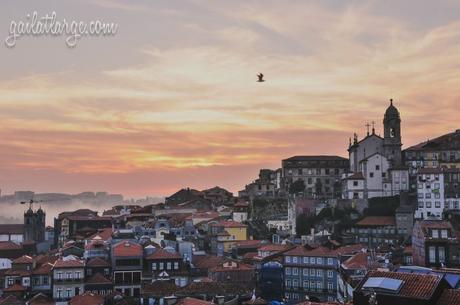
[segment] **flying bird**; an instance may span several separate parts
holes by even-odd
[[[266,81],[262,78],[265,76],[261,73],[260,72],[257,76],[258,78],[258,82],[263,82]]]

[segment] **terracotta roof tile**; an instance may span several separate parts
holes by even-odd
[[[33,263],[33,259],[32,257],[27,255],[24,255],[20,257],[14,260],[13,259],[13,263],[18,264],[31,264]]]
[[[104,297],[97,294],[95,294],[88,292],[86,292],[83,294],[72,297],[69,303],[71,305],[100,305],[104,304]]]
[[[82,260],[78,259],[68,259],[64,260],[63,258],[60,258],[55,262],[54,267],[55,268],[80,268],[84,267],[84,263]]]
[[[96,273],[90,277],[86,280],[86,284],[111,284],[112,282],[112,281],[100,273]]]
[[[113,251],[113,255],[117,257],[142,256],[143,255],[143,251],[142,246],[136,243],[131,241],[126,240],[118,243],[112,247]]]
[[[6,292],[17,292],[24,291],[27,289],[22,286],[22,285],[16,283],[11,286],[7,288],[4,288],[3,291]]]
[[[347,269],[367,269],[369,264],[368,257],[369,257],[367,253],[359,252],[361,253],[357,253],[342,263],[342,266],[346,268]]]
[[[155,260],[174,259],[182,259],[182,256],[178,253],[176,252],[172,253],[167,251],[163,249],[156,249],[155,252],[150,255],[146,257],[146,260]]]
[[[460,290],[456,289],[448,289],[444,290],[437,302],[436,305],[447,305],[460,304]]]
[[[363,219],[357,222],[355,225],[360,226],[392,226],[396,225],[395,218],[394,216],[368,216]]]
[[[32,271],[32,274],[37,275],[42,275],[51,274],[51,271],[53,267],[53,264],[46,262]]]
[[[419,299],[428,299],[431,297],[438,286],[443,276],[432,274],[420,274],[400,272],[378,271],[370,271],[366,276],[361,282],[358,286],[357,289],[361,290],[363,285],[369,277],[382,277],[401,280],[403,283],[398,295],[403,297],[407,297]]]
[[[0,244],[0,250],[22,250],[23,248],[22,246],[15,243],[11,241],[1,241]]]
[[[96,258],[92,258],[86,262],[86,267],[111,267],[111,264],[107,261],[104,259],[100,257],[94,257]]]

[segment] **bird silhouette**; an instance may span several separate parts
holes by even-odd
[[[260,72],[257,76],[258,78],[258,82],[263,82],[266,81],[262,78],[265,76],[261,73]]]

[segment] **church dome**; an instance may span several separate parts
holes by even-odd
[[[37,214],[44,214],[44,212],[41,207],[37,210]]]
[[[386,110],[384,117],[385,120],[396,118],[396,119],[400,119],[400,115],[398,109],[393,105],[393,101],[394,100],[390,99],[390,105]]]

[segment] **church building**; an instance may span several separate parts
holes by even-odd
[[[401,120],[399,111],[393,104],[393,100],[390,100],[390,104],[385,113],[383,120],[384,134],[383,138],[375,133],[375,128],[373,125],[371,133],[369,130],[370,124],[366,125],[368,129],[366,137],[359,141],[355,132],[353,142],[350,138],[349,149],[350,172],[344,175],[342,186],[343,188],[342,197],[345,199],[367,199],[375,197],[382,197],[398,195],[402,191],[407,191],[409,186],[408,169],[402,166],[401,157]]]

